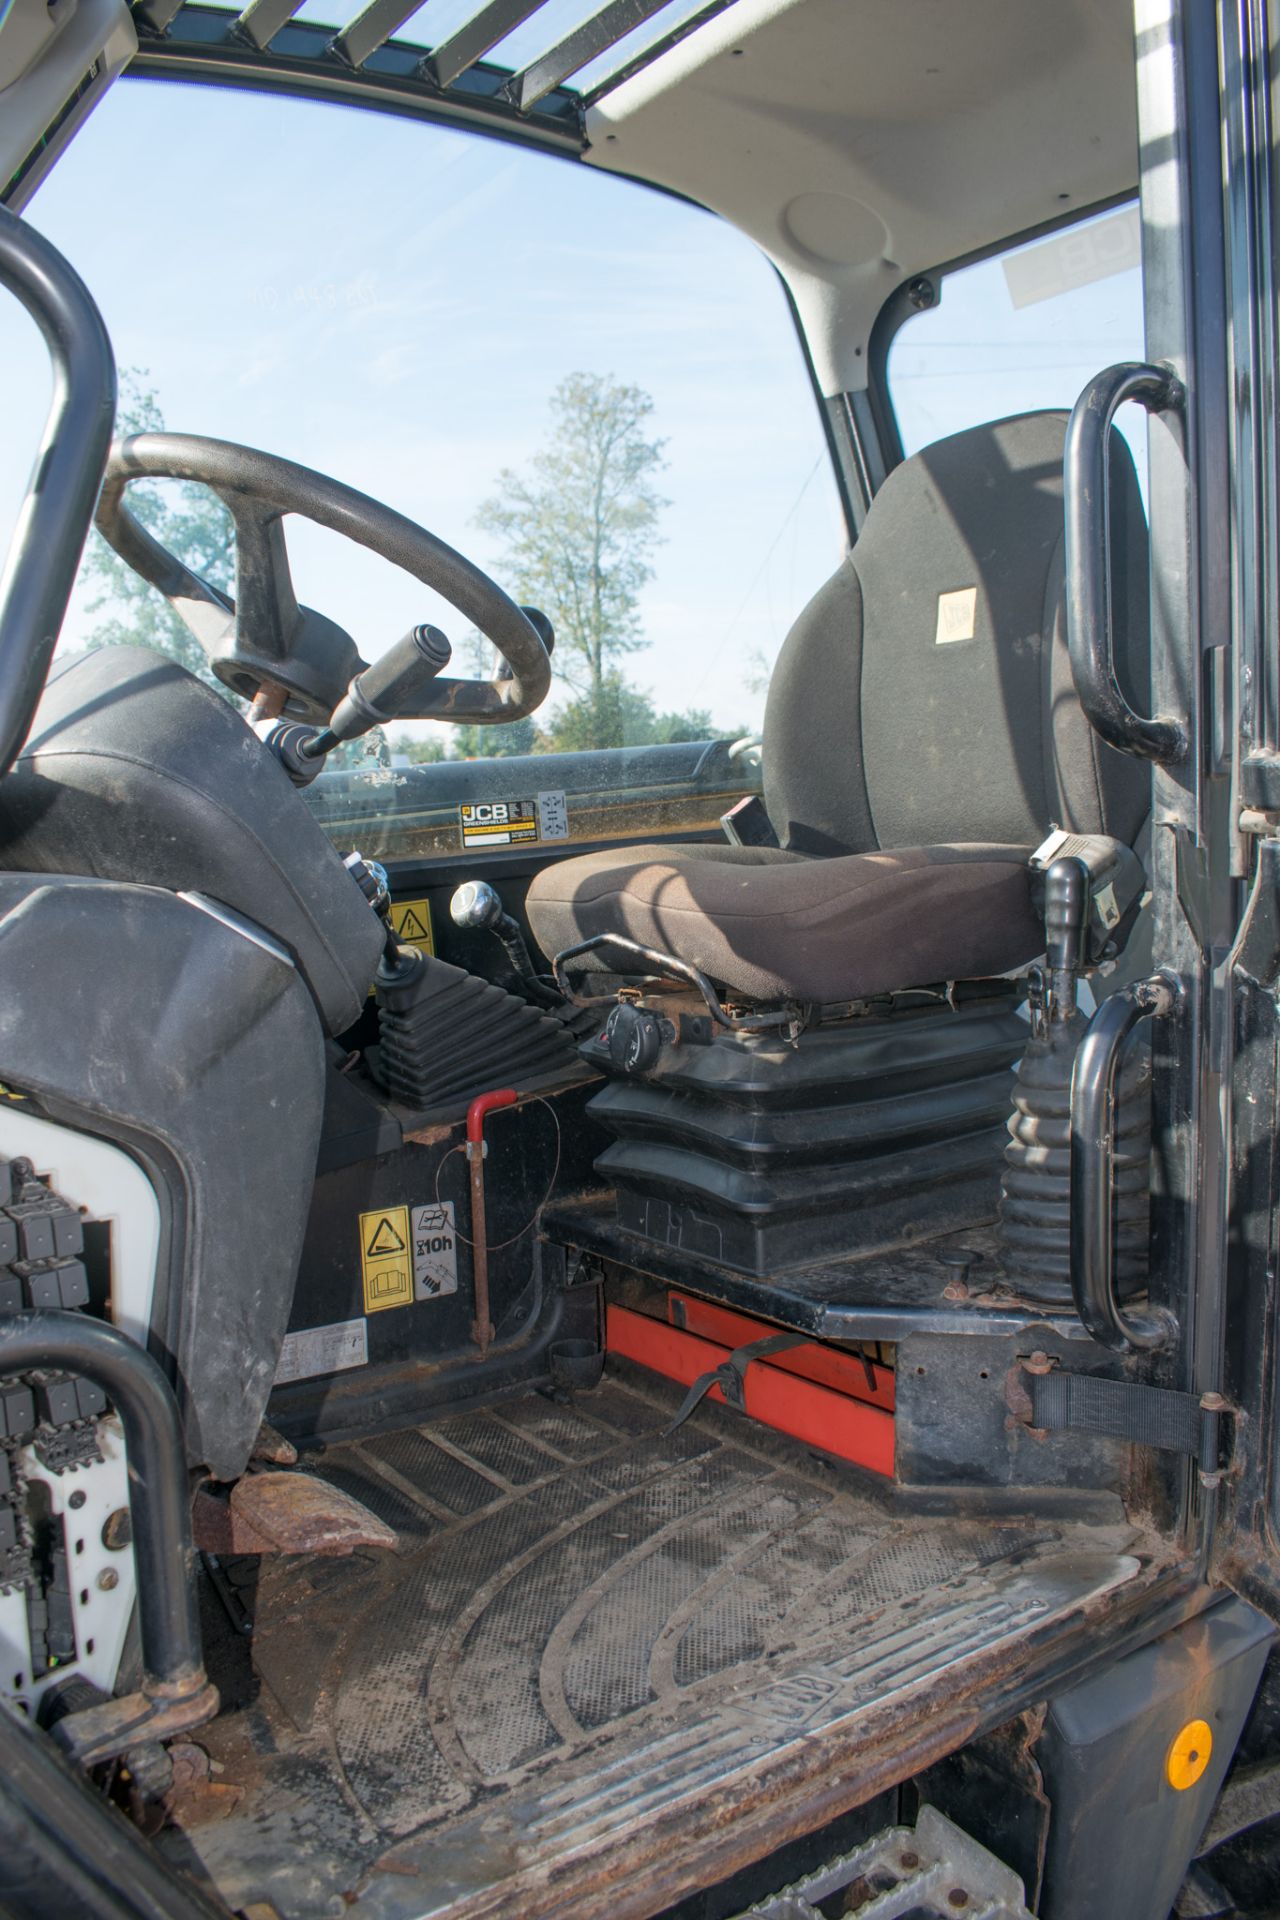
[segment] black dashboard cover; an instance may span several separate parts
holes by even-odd
[[[76,656],[50,677],[21,757],[0,787],[0,869],[73,875],[199,892],[230,906],[275,936],[293,955],[330,1034],[350,1026],[361,1011],[384,942],[380,923],[284,772],[235,710],[176,663],[143,648],[111,647]]]
[[[0,875],[0,1077],[51,1119],[116,1142],[144,1166],[160,1201],[162,1235],[151,1322],[151,1348],[176,1384],[190,1460],[222,1480],[235,1479],[247,1464],[272,1385],[294,1290],[311,1198],[324,1106],[325,1047],[311,999],[287,954],[206,909],[160,889],[45,876]]]

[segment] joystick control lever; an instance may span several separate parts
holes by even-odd
[[[455,925],[464,930],[486,929],[494,932],[501,942],[515,971],[523,978],[536,979],[531,958],[522,930],[514,918],[506,913],[497,890],[482,879],[463,882],[454,892],[450,901],[450,915]]]
[[[523,987],[543,1005],[559,1004],[559,995],[553,996],[538,978],[523,932],[516,920],[506,912],[496,888],[482,880],[463,882],[454,892],[450,901],[450,915],[455,925],[464,930],[488,930],[494,933],[503,946],[513,970]]]

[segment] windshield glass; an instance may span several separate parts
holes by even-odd
[[[675,199],[511,143],[347,107],[187,85],[124,80],[108,96],[33,201],[29,215],[72,259],[103,308],[122,371],[122,425],[202,433],[266,448],[335,476],[390,504],[478,561],[516,598],[545,606],[558,628],[553,692],[535,719],[505,729],[396,724],[347,754],[347,769],[325,775],[310,799],[340,840],[357,820],[372,852],[458,849],[460,790],[485,789],[478,762],[595,754],[592,765],[521,775],[520,791],[625,788],[630,833],[667,823],[659,791],[697,783],[704,756],[661,757],[671,743],[739,740],[759,732],[769,668],[795,614],[836,564],[845,537],[819,413],[780,283],[760,252],[716,218]],[[377,557],[301,521],[288,522],[288,542],[299,598],[342,624],[372,660],[417,621],[434,620],[450,636],[458,673],[491,673],[491,652],[452,609]],[[109,557],[94,534],[61,646],[134,639],[201,662],[157,595]],[[195,490],[153,488],[141,501],[157,530],[223,585],[233,577],[224,523]],[[38,433],[39,398],[29,440],[12,433],[0,451],[0,483],[18,489]],[[713,757],[715,795],[758,783],[758,764],[742,754],[726,774],[726,749]],[[0,363],[25,377],[19,318],[0,313]],[[569,836],[600,832],[596,814],[569,804]],[[38,386],[39,348],[25,362]]]

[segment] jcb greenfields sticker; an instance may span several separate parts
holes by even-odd
[[[459,815],[462,846],[469,849],[512,846],[568,837],[568,819],[564,791],[548,791],[529,798],[489,800],[460,804]]]
[[[461,804],[460,809],[461,838],[464,848],[498,847],[536,842],[539,837],[535,804],[530,800],[499,800]]]

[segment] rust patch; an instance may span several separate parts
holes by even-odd
[[[226,1502],[201,1489],[192,1508],[196,1543],[200,1550],[220,1555],[277,1553],[346,1555],[362,1547],[394,1548],[397,1539],[394,1531],[350,1495],[305,1473],[269,1471],[247,1475],[236,1484]]]
[[[265,1419],[261,1424],[251,1457],[255,1460],[261,1460],[277,1466],[291,1466],[296,1464],[298,1458],[297,1449]]]
[[[1016,1360],[1005,1375],[1004,1390],[1004,1401],[1008,1411],[1004,1429],[1011,1434],[1020,1430],[1036,1441],[1043,1442],[1047,1436],[1046,1430],[1033,1427],[1033,1403],[1025,1381],[1025,1372],[1030,1371],[1022,1360]]]
[[[164,1810],[169,1820],[184,1829],[191,1829],[224,1819],[233,1813],[244,1797],[245,1789],[240,1785],[209,1780],[192,1781],[181,1788],[175,1787],[164,1799]]]

